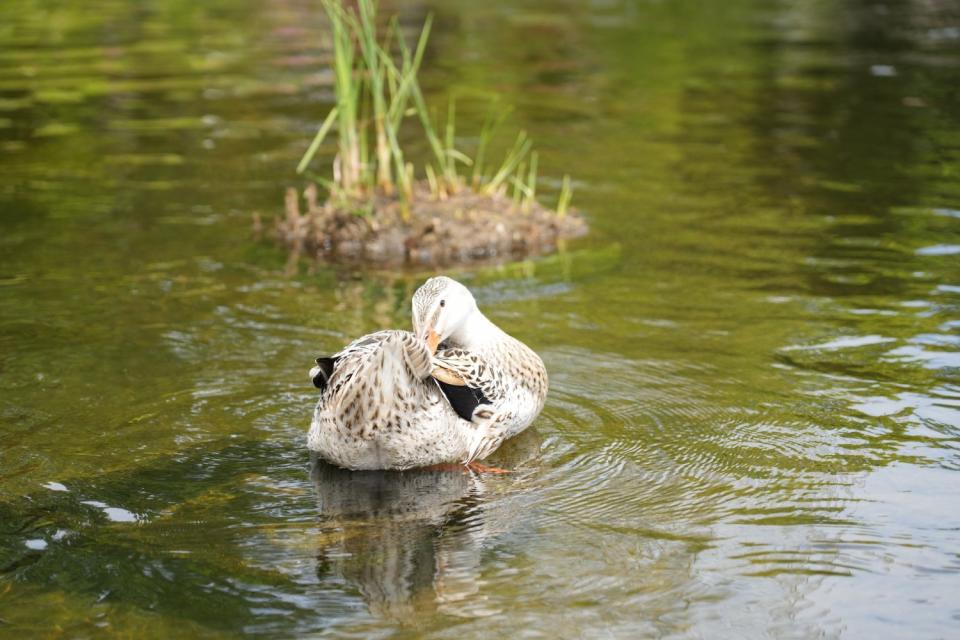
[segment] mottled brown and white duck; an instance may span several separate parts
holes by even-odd
[[[543,408],[548,388],[547,374],[541,358],[528,347],[499,328],[480,311],[469,289],[451,278],[441,276],[429,279],[415,293],[412,304],[414,331],[386,330],[360,337],[332,357],[318,358],[310,377],[321,392],[308,435],[308,447],[333,464],[350,469],[405,469],[458,462],[480,468],[477,462],[492,453],[505,440],[527,428]]]

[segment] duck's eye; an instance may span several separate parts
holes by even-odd
[[[439,304],[441,308],[442,307],[445,307],[445,300],[441,300]]]

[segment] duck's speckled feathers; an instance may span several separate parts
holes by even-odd
[[[414,333],[403,331],[382,331],[361,337],[331,357],[319,358],[310,378],[321,391],[308,437],[308,446],[329,461],[348,469],[402,469],[452,462],[468,462],[486,457],[506,439],[528,427],[543,407],[547,391],[547,375],[542,360],[533,351],[498,328],[481,313],[468,289],[448,278],[431,278],[414,296]],[[445,347],[432,356],[431,349],[439,340]]]
[[[325,393],[327,406],[353,434],[369,440],[380,429],[396,428],[414,413],[424,394],[422,387],[431,370],[430,354],[427,348],[410,333],[402,331],[380,331],[357,340],[332,357],[335,364],[329,377]]]

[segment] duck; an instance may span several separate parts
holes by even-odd
[[[450,277],[436,275],[420,286],[412,297],[412,330],[382,330],[356,339],[332,356],[317,358],[309,376],[320,392],[307,437],[307,447],[328,462],[349,470],[400,470],[441,465],[463,465],[475,471],[498,470],[480,463],[505,441],[526,429],[543,410],[548,390],[548,375],[542,359],[524,343],[505,332],[482,313],[468,288]]]

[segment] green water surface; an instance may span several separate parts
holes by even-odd
[[[278,215],[293,169],[332,102],[327,29],[318,2],[304,0],[120,1],[15,0],[0,4],[0,637],[399,637],[950,638],[960,633],[960,9],[944,0],[658,1],[382,2],[382,13],[397,13],[412,36],[429,11],[436,17],[422,77],[427,98],[443,110],[451,92],[458,97],[459,143],[468,150],[494,94],[515,107],[504,127],[528,130],[540,149],[541,195],[549,203],[568,171],[593,233],[556,256],[500,268],[448,271],[470,285],[488,316],[542,354],[551,376],[550,398],[536,425],[497,455],[510,475],[478,477],[456,472],[350,474],[311,463],[304,444],[315,393],[305,375],[315,358],[372,329],[409,326],[409,298],[426,273],[361,272],[324,266],[284,275],[285,252],[251,234],[251,214]],[[410,128],[411,154],[427,152]],[[335,148],[327,143],[317,164],[329,163]]]

